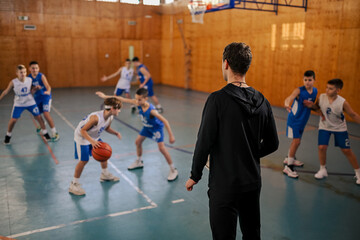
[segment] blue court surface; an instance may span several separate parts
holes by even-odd
[[[132,171],[126,170],[136,157],[135,139],[142,125],[137,114],[131,114],[130,106],[126,105],[112,124],[113,128],[121,132],[123,139],[119,140],[114,136],[106,133],[102,133],[102,139],[111,145],[113,152],[109,165],[109,171],[120,177],[120,182],[115,183],[99,181],[101,170],[99,163],[91,159],[85,168],[80,181],[87,194],[81,197],[69,194],[68,189],[77,162],[74,158],[74,129],[80,120],[89,113],[100,109],[103,101],[95,95],[95,91],[100,90],[112,95],[113,87],[92,88],[53,89],[53,104],[51,113],[60,136],[60,141],[47,143],[38,135],[30,113],[25,112],[14,128],[10,146],[0,145],[0,234],[0,238],[48,240],[79,239],[89,240],[93,239],[156,240],[211,240],[211,234],[208,217],[207,179],[209,170],[204,169],[204,177],[194,188],[193,192],[187,192],[184,185],[189,176],[194,146],[204,104],[209,94],[164,86],[155,86],[155,91],[164,109],[163,115],[169,120],[176,139],[175,145],[168,144],[168,136],[165,130],[165,139],[175,165],[179,172],[179,178],[173,182],[167,182],[168,167],[155,142],[149,139],[145,140],[143,146],[144,168]],[[346,240],[359,239],[360,193],[360,187],[355,184],[354,171],[340,150],[334,147],[332,138],[328,152],[328,166],[329,177],[323,180],[316,180],[313,175],[319,168],[317,148],[317,130],[318,116],[311,116],[297,154],[298,159],[305,162],[304,167],[296,169],[300,175],[299,179],[290,179],[282,173],[283,161],[290,143],[285,135],[286,119],[287,115],[284,108],[273,107],[280,140],[280,147],[278,151],[262,159],[262,169],[263,183],[261,198],[262,239],[301,240],[341,239]],[[0,102],[0,119],[1,138],[5,135],[14,97],[10,94]],[[360,126],[353,123],[348,123],[352,149],[360,161]],[[240,228],[236,239],[241,239]]]

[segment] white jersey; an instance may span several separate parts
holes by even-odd
[[[116,89],[120,88],[121,89],[130,89],[130,83],[133,77],[134,70],[132,68],[128,69],[126,67],[122,67],[121,72],[120,78],[116,86]]]
[[[31,93],[32,79],[26,76],[24,82],[21,81],[17,78],[16,78],[12,80],[13,84],[13,89],[15,93],[14,104],[14,106],[21,107],[26,107],[34,105],[36,105],[36,103]]]
[[[89,129],[87,132],[93,139],[98,140],[100,137],[100,135],[103,131],[105,129],[109,126],[113,119],[113,116],[110,116],[106,121],[104,118],[104,112],[103,110],[101,111],[93,112],[88,115],[81,121],[80,122],[76,128],[74,134],[74,141],[80,145],[87,145],[91,144],[90,142],[83,137],[80,131],[83,126],[88,122],[91,116],[96,115],[98,118],[98,124]]]
[[[345,101],[345,99],[344,98],[338,95],[336,99],[330,104],[329,101],[328,96],[324,93],[320,95],[319,99],[319,103],[320,109],[322,113],[325,117],[325,121],[322,121],[321,117],[320,116],[319,129],[330,131],[341,132],[347,131],[347,127],[345,117],[343,113],[343,105]]]

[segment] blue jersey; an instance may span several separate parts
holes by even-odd
[[[42,78],[43,74],[39,72],[35,78],[30,74],[27,76],[30,77],[32,80],[32,87],[41,86],[41,89],[37,90],[34,94],[34,98],[39,98],[47,94],[44,94],[45,90],[46,92],[46,88],[42,80]],[[51,97],[51,94],[50,95]]]
[[[164,125],[163,122],[158,119],[150,114],[151,110],[155,110],[155,107],[150,103],[149,103],[150,105],[148,109],[144,112],[141,107],[142,106],[138,106],[139,114],[139,115],[144,126],[143,127],[156,129],[163,128]]]
[[[314,86],[311,94],[306,90],[305,86],[299,87],[300,91],[299,97],[295,98],[295,99],[292,105],[292,109],[290,113],[288,114],[287,125],[298,128],[303,129],[307,123],[308,120],[310,116],[311,109],[306,107],[303,103],[304,100],[308,100],[314,102],[315,102],[317,94],[317,90]]]
[[[137,70],[137,73],[140,78],[140,82],[143,83],[145,80],[145,76],[141,73],[140,68],[144,67],[147,71],[148,71],[147,67],[143,64],[142,64],[138,66],[136,70]],[[151,83],[152,85],[152,79],[150,76],[150,78],[146,84],[147,85]]]

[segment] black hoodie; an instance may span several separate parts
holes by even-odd
[[[221,191],[232,191],[243,192],[255,190],[261,188],[260,163],[260,158],[265,156],[277,150],[279,142],[275,123],[270,105],[266,98],[259,92],[251,87],[245,88],[238,87],[232,84],[229,84],[222,89],[211,94],[208,98],[204,107],[200,128],[194,154],[191,174],[190,178],[197,182],[201,179],[203,169],[210,154],[210,165],[209,188]]]

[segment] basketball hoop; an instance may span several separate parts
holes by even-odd
[[[192,17],[192,22],[195,23],[199,23],[203,24],[203,19],[205,12],[207,9],[207,5],[204,1],[200,0],[190,0],[188,6],[188,8]]]

